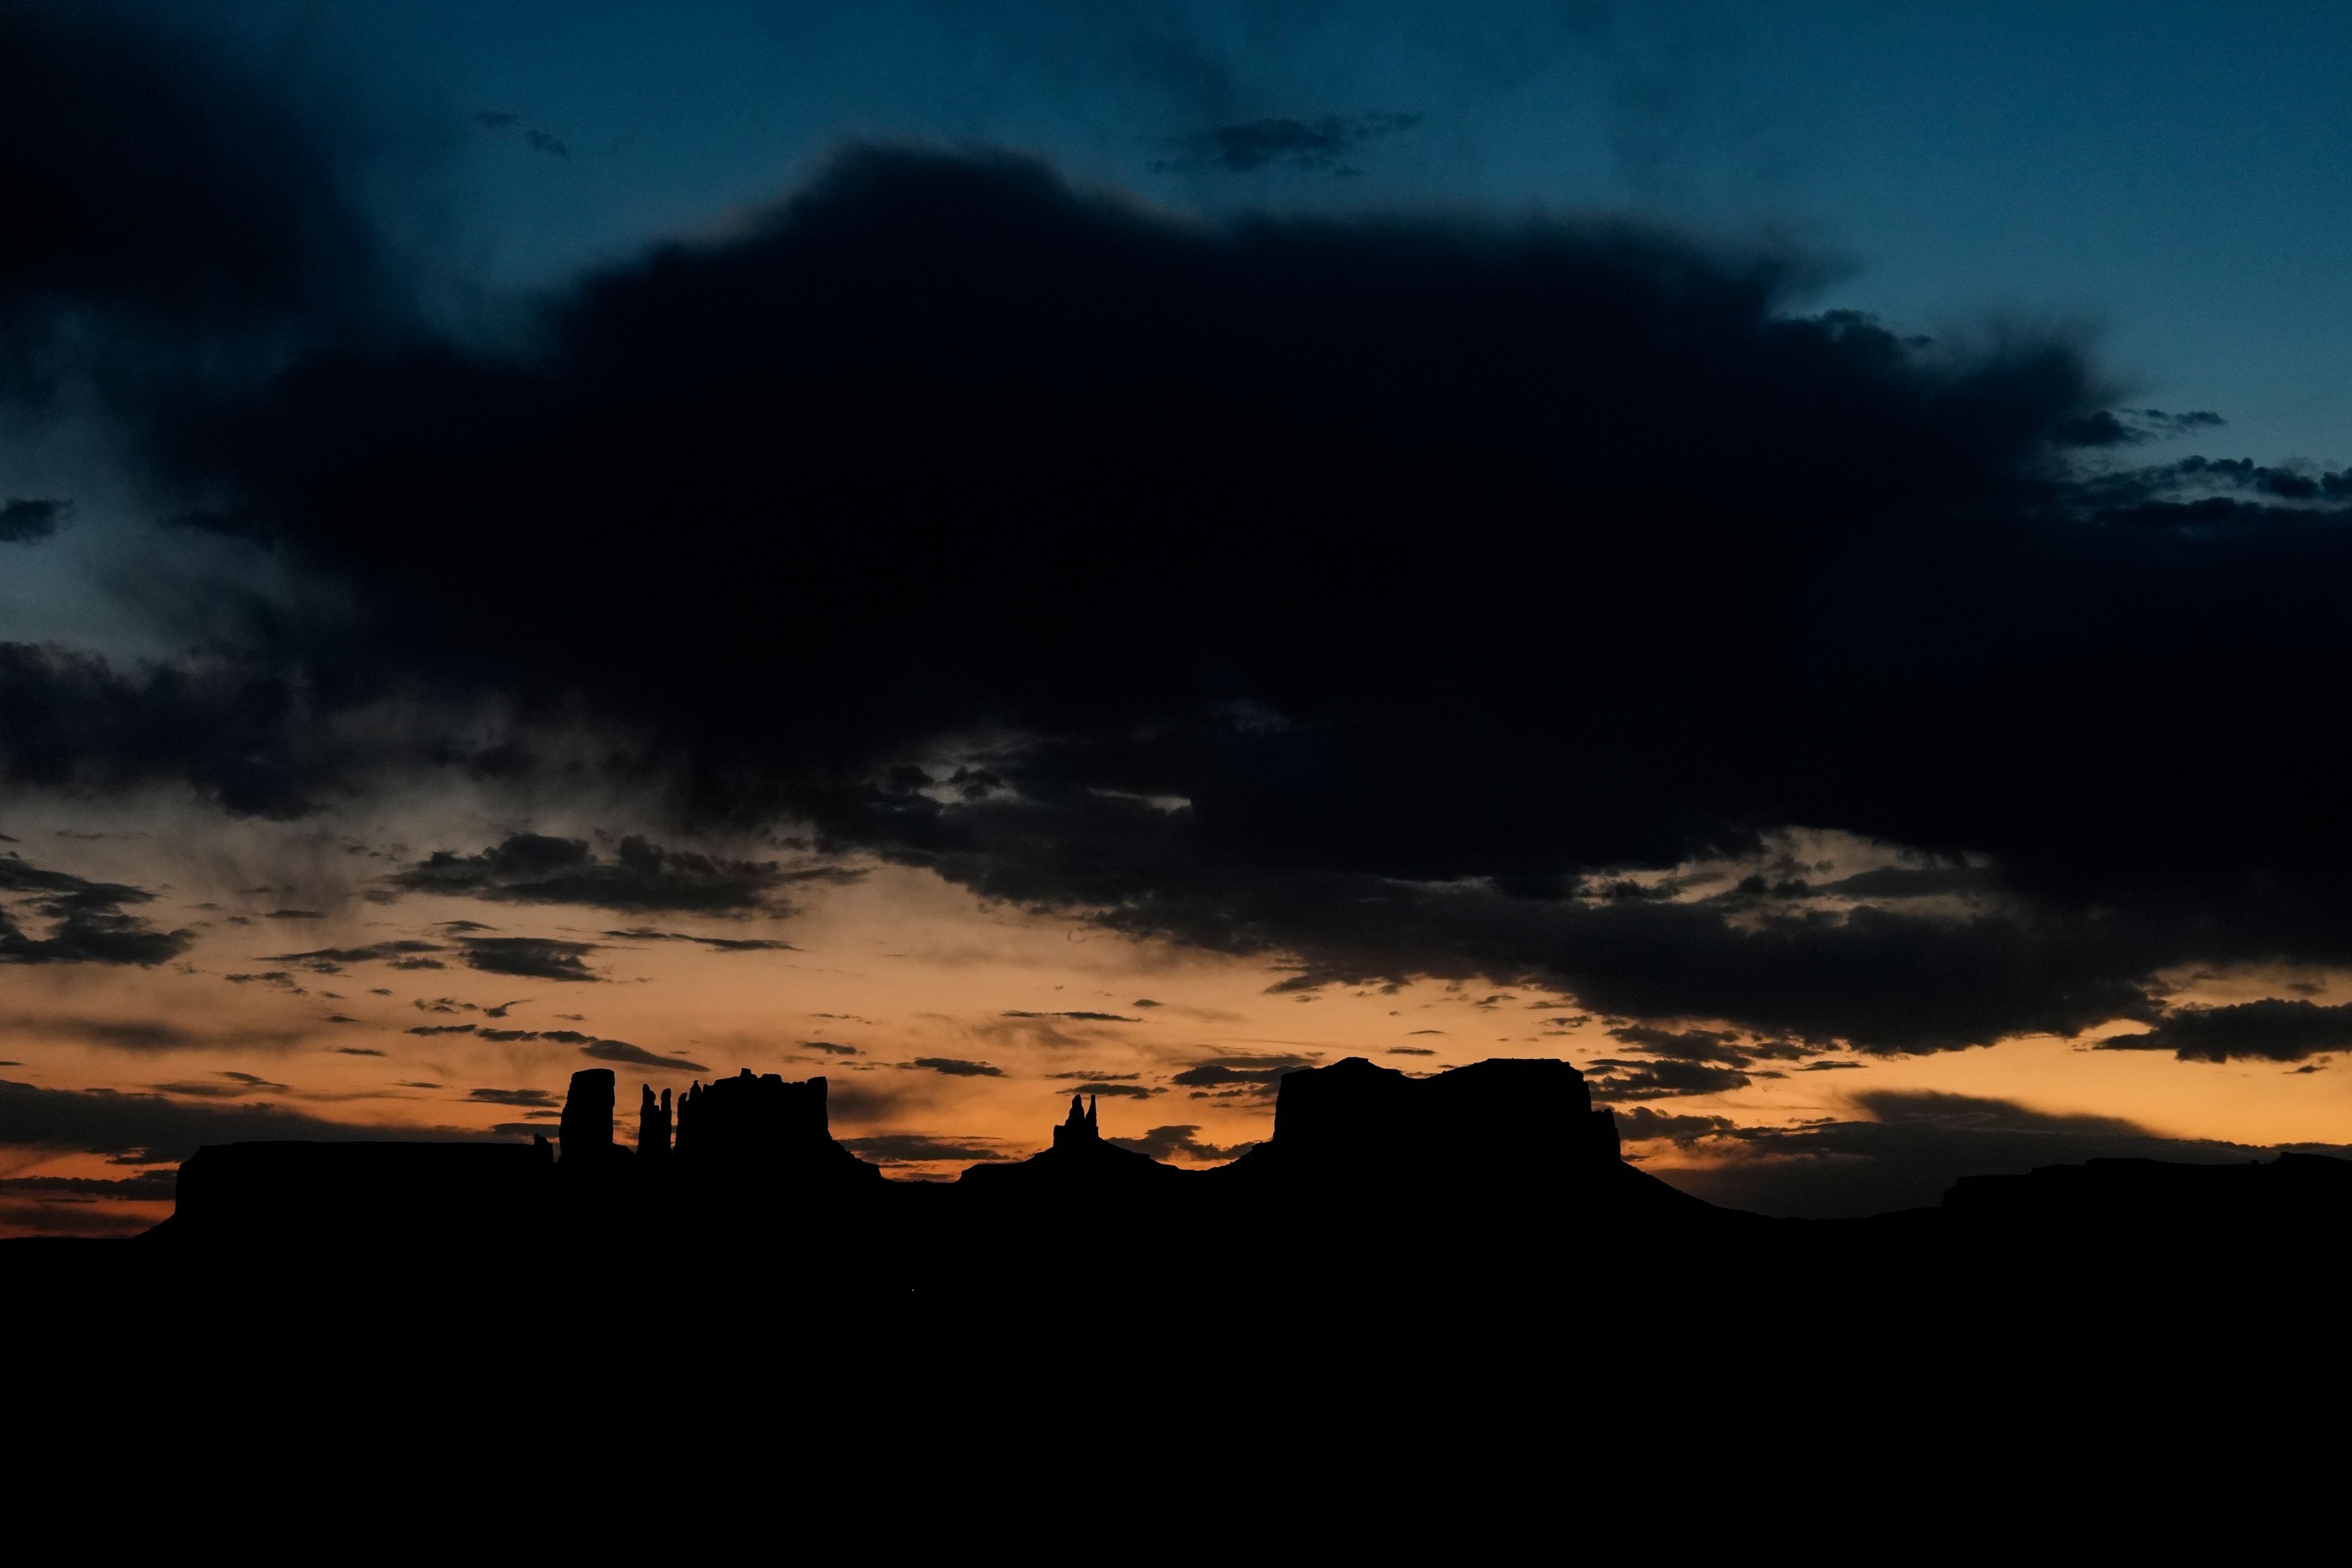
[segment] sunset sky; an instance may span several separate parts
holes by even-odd
[[[1783,1215],[1857,1215],[1934,1201],[1956,1175],[2121,1152],[2210,1161],[2352,1144],[2352,872],[2339,710],[2352,669],[2352,318],[2340,272],[2352,238],[2352,16],[2312,6],[1592,4],[551,4],[256,0],[216,5],[0,4],[0,1230],[122,1235],[170,1212],[170,1170],[200,1144],[250,1138],[551,1136],[570,1073],[611,1065],[623,1098],[742,1069],[829,1077],[835,1135],[903,1179],[1034,1152],[1073,1091],[1099,1096],[1104,1132],[1180,1165],[1216,1163],[1267,1135],[1279,1074],[1356,1054],[1413,1072],[1510,1055],[1579,1065],[1647,1169],[1713,1200]]]

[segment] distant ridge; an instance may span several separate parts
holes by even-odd
[[[619,1255],[659,1259],[645,1285],[729,1281],[764,1291],[915,1300],[1155,1298],[1178,1278],[1192,1287],[1370,1300],[1467,1291],[1581,1302],[1628,1267],[1701,1293],[1734,1284],[1789,1296],[1960,1279],[1987,1289],[2015,1270],[2055,1280],[2095,1257],[2161,1271],[2192,1234],[2209,1247],[2295,1246],[2352,1216],[2352,1163],[2301,1154],[2245,1167],[2115,1160],[1962,1180],[1939,1208],[1853,1223],[1769,1220],[1706,1205],[1625,1162],[1611,1111],[1594,1107],[1582,1074],[1559,1060],[1495,1058],[1420,1078],[1354,1057],[1279,1079],[1272,1137],[1229,1164],[1197,1170],[1169,1165],[1102,1136],[1098,1103],[1074,1098],[1046,1148],[1024,1160],[971,1166],[953,1184],[891,1181],[831,1136],[827,1081],[740,1072],[670,1098],[641,1088],[634,1151],[613,1138],[616,1083],[609,1068],[576,1072],[562,1117],[562,1144],[260,1142],[205,1148],[182,1167],[177,1213],[149,1236],[188,1258],[348,1257],[411,1268],[443,1259],[472,1268],[546,1257],[576,1272]]]

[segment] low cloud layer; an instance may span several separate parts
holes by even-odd
[[[333,1122],[269,1103],[193,1103],[161,1094],[51,1089],[0,1080],[0,1148],[101,1154],[121,1164],[149,1164],[182,1162],[205,1144],[270,1140],[445,1139],[468,1136],[456,1130],[364,1126]]]
[[[2235,1059],[2300,1062],[2320,1055],[2352,1049],[2352,1004],[2325,1006],[2302,999],[2269,999],[2224,1006],[2186,1007],[2167,1014],[2148,1031],[2113,1036],[2100,1042],[2104,1050],[2169,1050],[2181,1061],[2225,1062]]]
[[[624,837],[609,856],[601,855],[583,840],[518,833],[474,856],[441,850],[391,878],[391,886],[410,892],[444,894],[516,903],[583,905],[625,913],[686,912],[740,914],[762,909],[784,878],[777,863],[723,859],[688,851],[666,849],[637,837]]]
[[[12,852],[0,855],[0,964],[56,964],[153,965],[179,956],[193,940],[187,931],[163,931],[126,908],[152,902],[152,894],[131,886],[95,881],[32,865]],[[36,935],[22,923],[28,919],[47,928]]]
[[[533,937],[466,937],[458,939],[466,965],[488,973],[563,982],[593,982],[604,978],[589,970],[585,956],[598,950],[598,943]]]

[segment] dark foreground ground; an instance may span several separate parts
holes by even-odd
[[[1338,1527],[1379,1531],[1392,1510],[1454,1499],[1445,1549],[1537,1515],[1549,1556],[1583,1549],[1601,1518],[1647,1554],[1747,1550],[1764,1530],[1911,1499],[1893,1543],[1916,1555],[2001,1501],[2167,1520],[2242,1471],[2279,1498],[2338,1485],[2352,1163],[2300,1157],[2231,1168],[2105,1162],[1960,1184],[1939,1208],[1846,1222],[1778,1221],[1707,1206],[1628,1166],[1566,1064],[1489,1064],[1420,1080],[1349,1062],[1286,1078],[1270,1143],[1218,1172],[1175,1172],[1098,1138],[1078,1107],[1039,1156],[937,1186],[887,1182],[830,1140],[818,1084],[732,1090],[793,1119],[733,1142],[680,1138],[664,1159],[610,1147],[603,1108],[561,1161],[546,1147],[251,1145],[205,1151],[183,1168],[175,1220],[131,1242],[0,1242],[9,1408],[44,1451],[241,1474],[226,1496],[296,1468],[335,1494],[381,1472],[437,1497],[462,1482],[537,1521],[562,1497],[600,1530],[646,1489],[741,1489],[730,1529],[773,1506],[893,1531],[941,1511],[930,1488],[981,1488],[971,1529],[1075,1555],[1050,1510],[1117,1501],[1121,1521],[1222,1520],[1261,1544],[1279,1527],[1328,1556]],[[2113,1553],[2114,1532],[2046,1546]]]

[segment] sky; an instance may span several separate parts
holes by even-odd
[[[0,23],[0,1232],[128,1234],[169,1213],[169,1171],[199,1144],[251,1137],[521,1137],[549,1126],[573,1069],[614,1067],[624,1097],[742,1069],[828,1076],[836,1134],[907,1180],[1034,1151],[1072,1091],[1100,1096],[1105,1132],[1185,1166],[1216,1164],[1267,1135],[1280,1074],[1355,1054],[1418,1072],[1502,1055],[1576,1062],[1645,1167],[1710,1199],[1781,1215],[1848,1215],[1933,1202],[1956,1175],[2116,1153],[2220,1161],[2352,1143],[2352,862],[2340,811],[2352,328],[2332,264],[2352,240],[2341,92],[2352,21],[2315,6],[1906,5],[1034,5],[10,4]]]

